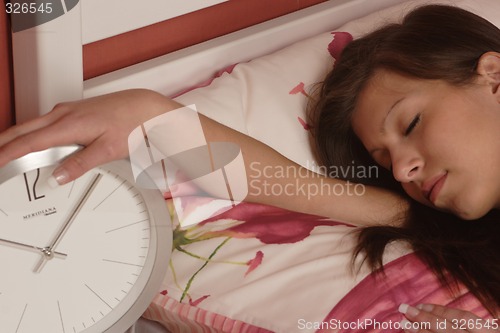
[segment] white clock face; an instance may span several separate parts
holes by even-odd
[[[150,246],[151,230],[148,209],[140,192],[126,180],[105,169],[94,169],[71,183],[52,189],[46,181],[54,168],[46,167],[19,174],[0,185],[0,264],[2,268],[0,275],[0,326],[2,332],[11,333],[45,332],[58,333],[91,332],[132,293],[144,268]],[[54,254],[51,260],[41,249],[50,246],[79,203],[83,203],[82,207],[52,250]],[[90,183],[94,181],[97,174],[102,174],[94,189],[90,191],[86,201],[82,200]],[[108,328],[100,327],[101,332]]]

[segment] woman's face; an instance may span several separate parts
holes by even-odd
[[[367,86],[360,95],[352,121],[354,131],[376,162],[385,168],[391,169],[396,180],[402,183],[404,190],[415,200],[441,210],[449,211],[465,219],[477,219],[492,209],[500,207],[500,103],[495,88],[482,80],[468,87],[454,87],[442,81],[420,80],[408,78],[388,71],[379,71],[369,82]]]

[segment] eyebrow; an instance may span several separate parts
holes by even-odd
[[[389,109],[380,125],[379,129],[379,133],[384,133],[385,131],[385,124],[387,119],[389,115],[395,108],[404,98],[403,96],[402,98],[398,99]],[[371,155],[375,152],[379,150],[382,150],[382,148],[374,148],[369,151],[370,156]]]

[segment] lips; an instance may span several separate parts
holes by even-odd
[[[427,199],[433,203],[434,203],[437,198],[438,195],[445,182],[447,177],[447,173],[445,172],[433,177],[423,183],[422,190],[423,194]]]

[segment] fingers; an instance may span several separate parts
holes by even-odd
[[[43,116],[11,128],[0,134],[0,167],[15,159],[32,152],[44,150],[54,146],[75,145],[85,146],[82,150],[69,157],[55,170],[53,184],[63,184],[75,179],[92,168],[115,159],[125,158],[128,154],[127,138],[130,132],[145,121],[181,106],[157,93],[141,89],[118,92],[79,101],[60,104],[49,113]]]
[[[56,107],[52,112],[22,124],[14,126],[0,133],[0,167],[13,160],[33,151],[39,151],[51,147],[51,142],[47,140],[51,138],[55,139],[59,137],[53,135],[53,131],[49,131],[52,135],[43,135],[47,128],[49,129],[63,117],[65,113],[65,107],[61,105]]]
[[[405,328],[405,332],[412,332],[425,333],[429,332],[438,333],[447,333],[445,332],[453,333],[464,332],[451,329],[451,324],[446,319],[439,316],[435,314],[416,307],[410,306],[406,304],[402,304],[399,308],[399,311],[404,314],[407,319],[411,321],[415,325],[411,325],[411,328]]]
[[[112,146],[107,143],[105,139],[98,139],[87,147],[73,154],[67,158],[55,169],[49,182],[53,186],[62,185],[74,180],[93,168],[119,158],[125,157],[118,154],[111,148]]]
[[[25,123],[11,127],[0,133],[0,147],[11,141],[27,133],[37,130],[46,126],[53,121],[54,114],[49,114],[39,117]]]
[[[112,131],[104,130],[94,124],[100,120],[91,117],[87,120],[77,115],[68,108],[63,106],[58,106],[50,113],[23,124],[15,126],[0,134],[0,167],[13,160],[30,153],[43,150],[51,147],[78,144],[86,147],[67,158],[55,171],[49,182],[53,186],[61,185],[76,179],[92,168],[116,158],[126,157],[113,153],[118,150],[112,146],[118,146],[117,142],[125,141]]]

